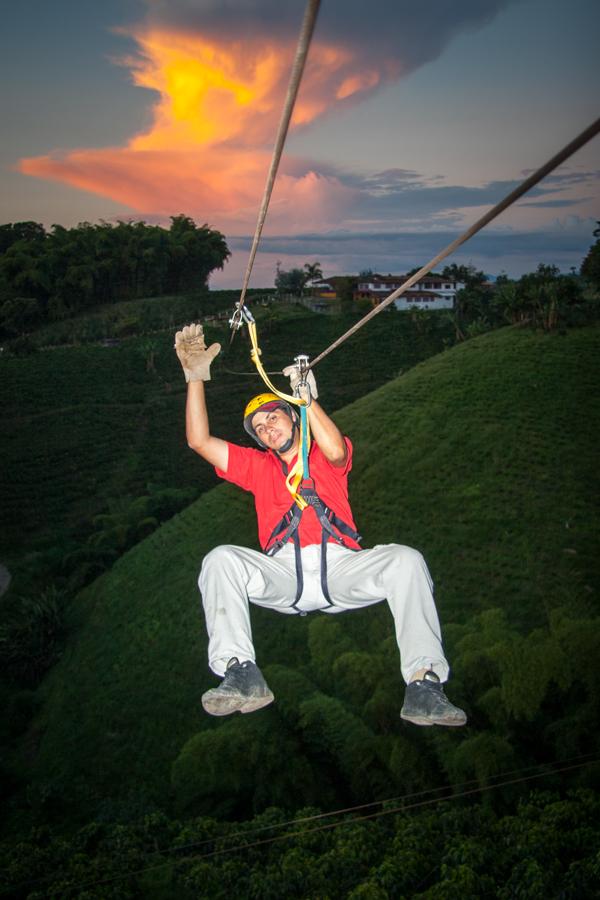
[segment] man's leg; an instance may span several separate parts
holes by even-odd
[[[412,548],[395,544],[390,544],[356,552],[340,550],[335,547],[328,547],[328,581],[330,596],[336,608],[353,609],[386,599],[394,619],[397,643],[400,651],[402,673],[407,684],[420,670],[433,669],[442,681],[447,680],[449,669],[442,647],[440,627],[432,591],[432,580],[422,555]]]
[[[418,724],[460,725],[465,723],[467,717],[447,700],[440,685],[448,679],[449,667],[442,648],[440,627],[432,591],[432,580],[422,555],[412,548],[391,543],[355,553],[336,547],[328,548],[328,586],[334,608],[326,611],[335,613],[336,609],[353,609],[386,599],[393,615],[403,677],[408,685],[401,716]]]
[[[255,653],[253,644],[248,601],[286,613],[296,612],[291,607],[295,600],[296,580],[294,565],[288,562],[289,555],[284,551],[275,559],[255,550],[232,545],[223,545],[217,547],[205,556],[198,582],[202,596],[209,641],[208,648],[209,666],[216,675],[224,676],[229,659],[234,658],[255,662]]]
[[[282,552],[283,558],[280,562],[252,549],[223,544],[205,556],[199,579],[199,585],[202,595],[209,640],[208,651],[210,668],[223,679],[219,686],[206,692],[202,699],[204,709],[212,715],[226,715],[236,711],[250,712],[272,702],[273,696],[255,662],[249,611],[249,601],[287,613],[296,612],[291,608],[295,598],[296,586],[295,567],[289,564],[289,553]]]

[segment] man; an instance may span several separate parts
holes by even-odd
[[[203,382],[210,380],[210,364],[221,348],[217,343],[206,349],[201,325],[192,324],[176,334],[175,347],[187,380],[186,431],[189,446],[215,468],[220,477],[254,493],[260,543],[268,555],[242,546],[218,546],[205,557],[199,579],[209,638],[209,666],[222,680],[219,686],[203,694],[203,708],[212,715],[251,712],[271,703],[274,698],[256,664],[250,622],[249,601],[282,613],[303,615],[316,610],[333,614],[387,600],[392,611],[406,689],[401,718],[419,725],[465,725],[467,715],[448,701],[442,687],[450,671],[442,647],[430,576],[420,552],[394,543],[361,551],[348,499],[347,480],[352,461],[352,446],[317,402],[318,393],[313,373],[308,378],[310,396],[295,365],[285,369],[293,388],[312,401],[306,410],[313,438],[309,457],[311,482],[300,489],[301,500],[296,503],[285,481],[299,452],[298,414],[292,406],[270,393],[258,395],[245,407],[244,426],[263,450],[245,448],[211,435]]]

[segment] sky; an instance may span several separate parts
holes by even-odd
[[[278,262],[284,269],[319,260],[325,276],[364,270],[398,274],[425,263],[598,117],[600,5],[594,0],[391,0],[323,0],[250,285],[271,287]],[[169,217],[182,213],[223,232],[233,254],[223,270],[211,276],[212,288],[240,287],[248,258],[305,5],[304,0],[64,0],[23,0],[4,9],[0,51],[2,138],[0,145],[0,223],[33,220],[70,227],[80,222],[136,220],[169,225]],[[591,243],[600,211],[600,137],[596,137],[446,261],[473,264],[493,277],[503,272],[515,278],[543,263],[578,269]]]

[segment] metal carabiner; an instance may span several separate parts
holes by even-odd
[[[300,376],[300,385],[307,385],[307,380],[309,369],[309,357],[304,354],[300,354],[294,358],[294,361],[299,370]]]
[[[229,320],[229,324],[232,329],[239,330],[242,326],[243,322],[254,323],[254,319],[246,305],[241,306],[238,304],[234,310],[232,316]]]
[[[294,362],[300,374],[300,379],[294,393],[300,397],[301,393],[300,389],[301,387],[305,388],[307,395],[307,407],[311,405],[312,397],[309,384],[308,383],[308,374],[310,370],[309,361],[309,357],[304,354],[300,354],[294,358]]]

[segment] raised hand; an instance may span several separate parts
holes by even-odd
[[[296,365],[290,365],[283,369],[282,374],[289,378],[292,391],[296,396],[300,396],[304,399],[308,399],[308,393],[305,386],[300,384],[301,376],[299,367]],[[310,398],[317,399],[318,395],[317,387],[315,377],[311,369],[307,375],[307,383],[310,390]]]
[[[181,331],[177,332],[175,338],[175,349],[182,366],[187,382],[206,381],[211,380],[210,365],[221,349],[221,344],[215,343],[206,349],[202,325],[194,323],[184,327]]]

